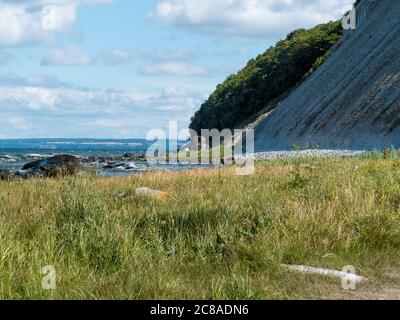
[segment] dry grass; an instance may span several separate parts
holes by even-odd
[[[281,263],[310,265],[338,269],[346,265],[354,265],[359,273],[370,279],[368,284],[360,286],[360,292],[375,290],[381,285],[389,290],[392,279],[382,270],[399,270],[400,246],[400,161],[397,153],[391,153],[386,161],[376,154],[350,159],[286,159],[256,164],[256,174],[245,177],[234,176],[235,168],[178,172],[152,172],[127,178],[105,178],[92,176],[7,182],[0,182],[0,298],[13,299],[267,299],[355,298],[358,291],[350,293],[342,291],[340,281],[292,273],[280,267]],[[52,264],[57,270],[57,289],[53,291],[42,290],[41,267]],[[149,187],[167,192],[170,196],[161,201],[134,195],[135,187]],[[122,191],[130,195],[124,198],[117,197]]]

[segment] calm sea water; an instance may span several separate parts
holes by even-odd
[[[33,151],[38,152],[64,152],[66,151],[82,153],[109,152],[145,152],[147,149],[153,142],[148,142],[143,139],[128,139],[124,140],[116,139],[12,139],[8,140],[0,140],[0,152],[29,152]]]
[[[59,154],[69,154],[77,156],[81,158],[87,158],[91,156],[104,157],[121,157],[126,153],[145,153],[154,142],[150,142],[143,139],[11,139],[9,140],[0,140],[0,168],[12,170],[19,170],[25,163],[29,162],[28,158],[35,155],[48,156]],[[128,170],[103,170],[100,168],[98,173],[106,175],[128,175],[133,173]],[[156,165],[152,167],[174,170],[187,169],[194,166],[172,165]],[[135,163],[139,171],[148,170],[148,163],[141,162]],[[177,142],[178,147],[183,145],[186,141]],[[168,146],[168,141],[161,141],[158,143],[167,143]]]

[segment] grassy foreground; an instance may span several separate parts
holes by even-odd
[[[400,266],[400,156],[393,152],[386,161],[378,154],[349,158],[280,160],[257,163],[255,175],[236,177],[234,168],[199,170],[178,173],[157,171],[127,178],[105,178],[92,176],[8,182],[0,182],[0,299],[7,299],[210,299],[280,299],[303,298],[349,298],[354,294],[343,291],[340,280],[292,273],[282,268],[281,264],[304,264],[341,270],[346,265],[354,265],[358,273],[368,278],[368,283],[360,286],[359,292],[367,294],[383,286],[391,286]],[[42,267],[53,264],[57,277],[57,290],[42,290]],[[170,196],[162,200],[151,199],[133,194],[135,188],[144,186],[168,192]],[[117,197],[120,192],[129,192],[125,198]]]

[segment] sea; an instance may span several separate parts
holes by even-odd
[[[156,142],[143,139],[5,139],[0,140],[0,169],[6,169],[12,171],[16,171],[21,169],[23,165],[33,160],[48,157],[59,154],[68,154],[76,156],[82,159],[87,159],[94,156],[97,158],[101,157],[108,158],[122,158],[124,154],[128,153],[133,154],[143,154],[155,143],[165,143],[168,150],[169,141],[160,141]],[[194,165],[172,164],[157,164],[151,165],[144,161],[134,161],[134,169],[125,169],[120,167],[111,169],[103,169],[101,165],[94,166],[98,174],[106,176],[125,176],[153,169],[176,170],[181,170],[192,169]],[[176,141],[178,149],[188,141]]]

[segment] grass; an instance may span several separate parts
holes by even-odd
[[[355,266],[358,273],[370,279],[365,290],[382,284],[391,285],[386,271],[400,270],[400,155],[392,151],[387,160],[382,160],[382,154],[372,154],[350,158],[330,158],[284,159],[257,163],[255,175],[248,176],[234,176],[235,168],[173,172],[157,171],[125,178],[110,178],[85,176],[6,182],[0,182],[0,299],[302,299],[346,297],[338,280],[297,274],[283,269],[280,264],[301,264],[338,269],[348,265]],[[54,266],[57,273],[57,290],[43,290],[41,269],[48,265]],[[135,188],[144,186],[168,192],[170,196],[162,201],[134,195]],[[120,192],[129,192],[126,198],[117,197]]]

